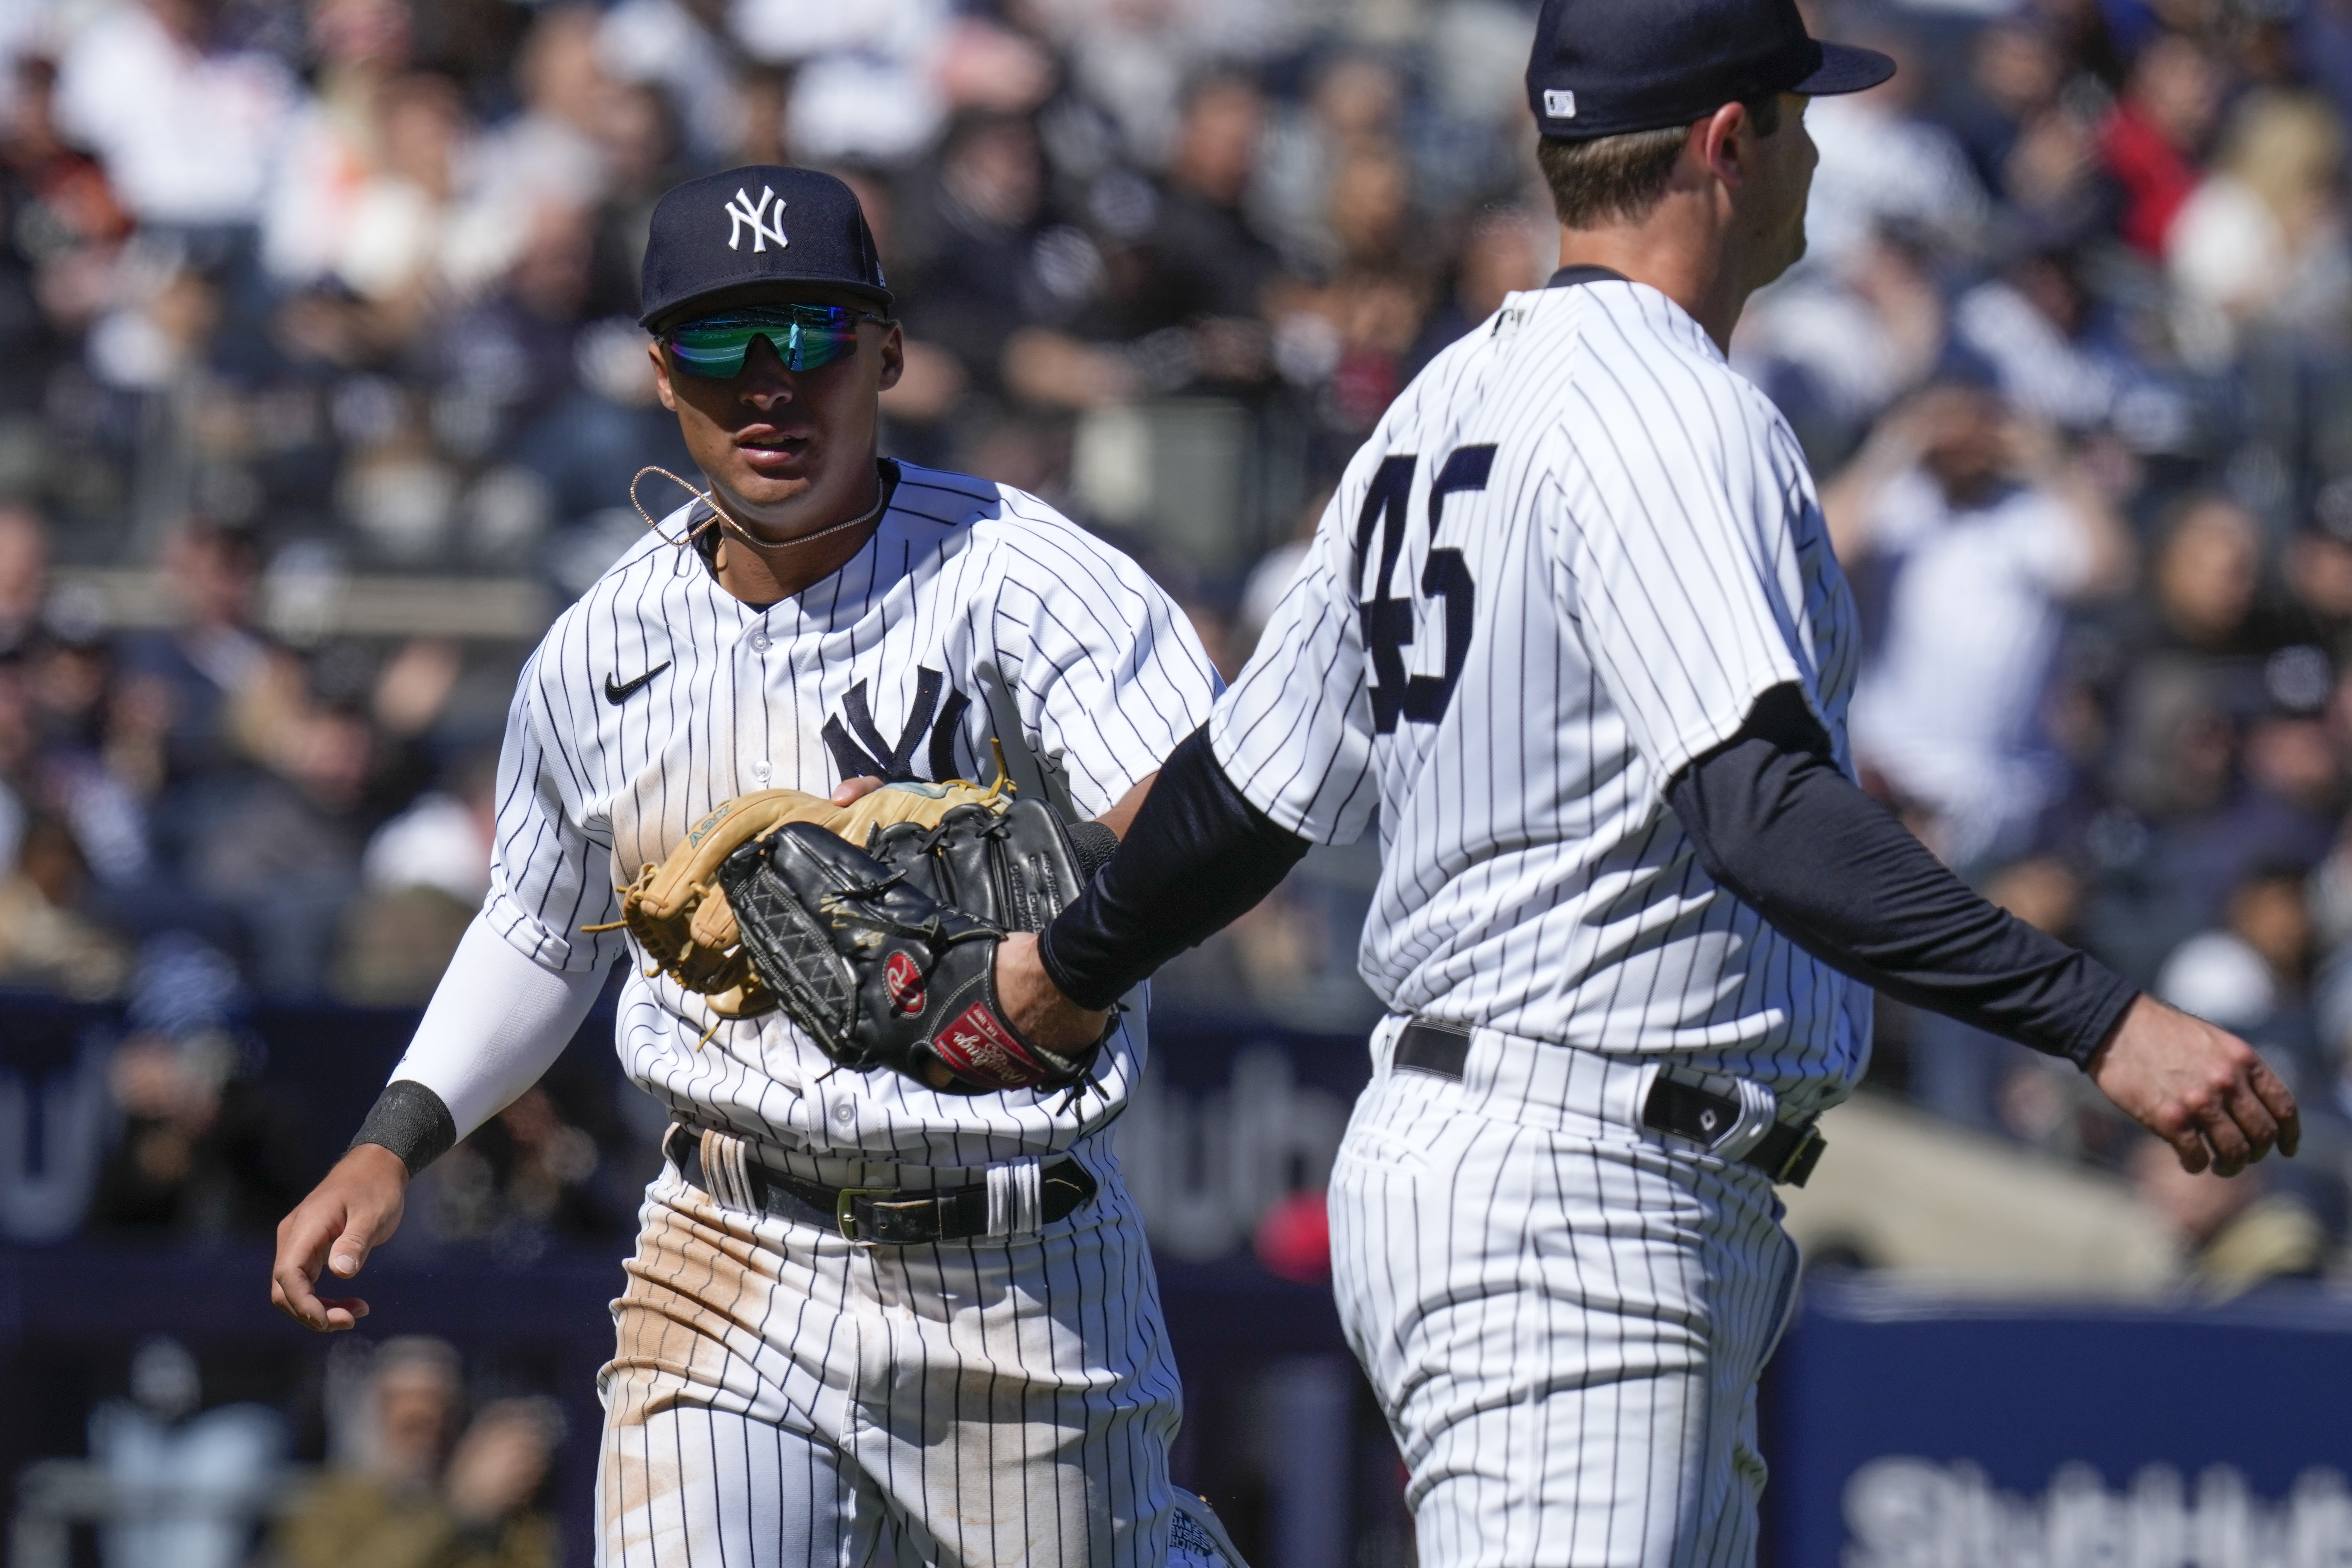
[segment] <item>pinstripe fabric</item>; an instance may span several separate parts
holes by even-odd
[[[940,1096],[890,1072],[842,1073],[781,1016],[710,1026],[701,998],[638,973],[622,993],[616,1042],[627,1073],[675,1115],[764,1163],[841,1186],[964,1186],[1003,1163],[1070,1152],[1095,1171],[1103,1191],[1075,1216],[1034,1235],[910,1249],[858,1248],[833,1235],[721,1206],[667,1172],[649,1189],[607,1373],[599,1562],[614,1568],[863,1564],[886,1521],[905,1552],[942,1564],[1160,1564],[1168,1530],[1167,1451],[1179,1399],[1141,1230],[1101,1132],[1124,1108],[1146,1050],[1141,994],[1103,1055],[1091,1094]],[[1028,495],[964,477],[906,467],[868,545],[833,576],[761,612],[724,593],[698,557],[647,537],[557,621],[524,670],[502,752],[493,887],[483,917],[506,941],[548,967],[596,971],[625,950],[620,934],[583,932],[617,913],[613,890],[722,799],[766,786],[827,794],[846,775],[992,777],[990,739],[1002,740],[1014,783],[1082,816],[1105,811],[1207,714],[1217,679],[1181,610],[1136,567]]]
[[[1755,1384],[1784,1319],[1795,1263],[1769,1185],[1758,1173],[1672,1149],[1637,1127],[1642,1069],[1669,1059],[1766,1084],[1791,1120],[1843,1100],[1867,1058],[1870,994],[1802,952],[1704,873],[1664,794],[1677,770],[1737,732],[1764,690],[1800,687],[1850,769],[1844,724],[1859,647],[1853,609],[1799,448],[1782,419],[1678,307],[1647,286],[1606,280],[1513,295],[1486,326],[1443,353],[1396,401],[1350,466],[1256,655],[1212,716],[1213,750],[1240,789],[1283,827],[1318,841],[1353,839],[1377,814],[1385,850],[1360,968],[1391,1010],[1330,1184],[1335,1280],[1345,1322],[1405,1455],[1423,1568],[1739,1568],[1755,1555]],[[1404,1014],[1477,1026],[1464,1081],[1387,1070],[1384,1060]]]
[[[1764,1466],[1756,1450],[1755,1383],[1786,1321],[1797,1261],[1768,1182],[1755,1172],[1668,1148],[1657,1137],[1576,1109],[1591,1086],[1545,1058],[1598,1059],[1526,1041],[1503,1063],[1484,1037],[1488,1071],[1459,1085],[1386,1066],[1395,1021],[1375,1037],[1375,1079],[1358,1104],[1330,1183],[1334,1270],[1342,1319],[1404,1453],[1423,1568],[1734,1568],[1752,1562]]]
[[[1853,608],[1797,445],[1776,409],[1735,374],[1689,316],[1645,285],[1603,282],[1513,295],[1487,326],[1442,353],[1394,404],[1345,474],[1298,577],[1211,724],[1215,753],[1240,788],[1285,828],[1319,841],[1354,838],[1378,811],[1385,860],[1360,957],[1365,978],[1391,1007],[1613,1054],[1673,1057],[1769,1084],[1795,1110],[1833,1104],[1861,1073],[1869,1036],[1869,993],[1803,952],[1706,877],[1664,799],[1665,783],[1688,761],[1734,734],[1761,691],[1787,681],[1801,687],[1844,757],[1844,718],[1859,651]],[[1434,722],[1404,712],[1382,731],[1381,653],[1366,628],[1385,615],[1405,621],[1400,675],[1454,687]],[[1447,648],[1458,600],[1470,611],[1458,659]],[[1448,589],[1450,551],[1475,593]],[[1381,504],[1401,468],[1393,520]]]
[[[619,1349],[601,1379],[607,1414],[599,1471],[600,1568],[801,1568],[804,1564],[862,1568],[887,1530],[903,1564],[1160,1568],[1167,1552],[1171,1497],[1166,1453],[1179,1421],[1180,1393],[1139,1223],[1108,1154],[1091,1139],[1077,1152],[1105,1184],[1095,1205],[1031,1237],[906,1248],[859,1247],[829,1232],[720,1206],[668,1169],[649,1191],[625,1290],[614,1306]]]
[[[934,759],[963,776],[993,776],[989,739],[1002,740],[1015,782],[1089,817],[1108,808],[1206,716],[1217,679],[1181,611],[1136,566],[1028,495],[972,479],[902,466],[900,482],[871,542],[838,573],[761,614],[723,592],[698,557],[647,536],[557,621],[524,670],[500,763],[498,840],[487,918],[509,942],[551,968],[599,968],[624,949],[620,932],[584,936],[579,928],[617,917],[613,886],[665,856],[694,820],[735,794],[772,786],[827,794],[845,776],[827,731],[902,756],[909,776],[934,777]],[[682,1120],[724,1129],[792,1154],[960,1170],[1064,1149],[1123,1110],[1137,1068],[1140,1030],[1122,1031],[1105,1054],[1099,1092],[1060,1112],[1061,1095],[940,1096],[892,1073],[841,1074],[782,1016],[721,1024],[707,1046],[697,1043],[714,1020],[700,998],[665,978],[635,976],[622,994],[618,1046],[628,1074]],[[603,689],[660,667],[663,673],[618,704]]]

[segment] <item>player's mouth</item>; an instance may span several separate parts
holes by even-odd
[[[765,428],[756,428],[739,433],[734,440],[737,448],[751,466],[761,471],[780,471],[793,467],[806,458],[812,447],[812,442],[808,436],[786,433]]]

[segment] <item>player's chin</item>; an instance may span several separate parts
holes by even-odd
[[[753,542],[780,545],[808,528],[800,514],[806,509],[793,504],[806,490],[805,485],[782,491],[772,487],[751,486],[752,494],[747,494],[728,479],[714,485],[714,492],[732,521],[728,533],[746,532]]]
[[[1773,263],[1761,279],[1762,283],[1769,283],[1786,275],[1806,255],[1807,242],[1801,221],[1794,231],[1777,247]]]
[[[805,460],[796,464],[756,463],[742,460],[740,447],[726,465],[722,481],[727,495],[738,503],[739,512],[763,519],[779,508],[789,507],[814,487],[815,478]]]

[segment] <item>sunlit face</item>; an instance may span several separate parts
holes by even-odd
[[[1780,122],[1773,134],[1754,136],[1750,177],[1743,198],[1751,216],[1750,240],[1763,282],[1780,276],[1805,254],[1805,217],[1810,184],[1820,157],[1804,122],[1808,98],[1788,92],[1780,96]]]
[[[738,374],[725,378],[695,374],[677,362],[660,340],[652,346],[659,399],[678,416],[687,447],[727,511],[740,523],[778,542],[841,519],[871,494],[880,392],[897,384],[903,363],[903,339],[896,322],[860,321],[856,352],[813,369],[793,372],[766,338],[754,341]],[[762,286],[696,305],[697,316],[750,304],[823,304],[871,312],[872,302],[835,290]]]

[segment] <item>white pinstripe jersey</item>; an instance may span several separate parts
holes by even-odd
[[[1321,842],[1354,839],[1378,810],[1385,858],[1360,963],[1390,1008],[1618,1055],[1670,1055],[1769,1083],[1798,1107],[1840,1099],[1866,1058],[1870,994],[1806,954],[1705,874],[1664,793],[1677,770],[1737,732],[1759,695],[1778,683],[1801,685],[1848,767],[1844,720],[1858,654],[1854,614],[1797,442],[1769,400],[1733,372],[1694,319],[1652,288],[1613,279],[1514,294],[1485,327],[1447,349],[1400,395],[1349,468],[1297,579],[1211,724],[1215,753],[1241,790],[1284,828]]]
[[[793,787],[822,795],[862,773],[895,779],[994,776],[989,738],[1003,741],[1015,782],[1083,817],[1104,812],[1207,715],[1218,681],[1184,615],[1139,568],[1030,495],[985,481],[901,465],[899,482],[871,541],[842,570],[761,613],[723,591],[698,555],[647,535],[557,620],[526,667],[510,712],[500,764],[498,838],[487,917],[509,942],[551,968],[599,968],[623,949],[620,933],[583,935],[581,928],[617,918],[614,886],[665,855],[717,802],[756,788]],[[620,1000],[617,1046],[631,1078],[686,1117],[777,1146],[883,1163],[969,1167],[1063,1149],[1118,1112],[1140,1064],[1140,1027],[1116,1036],[1096,1074],[1104,1090],[1061,1110],[1064,1095],[940,1096],[888,1071],[840,1073],[781,1015],[722,1025],[707,1045],[696,1045],[712,1019],[699,995],[638,973]],[[664,522],[676,538],[699,501]]]

